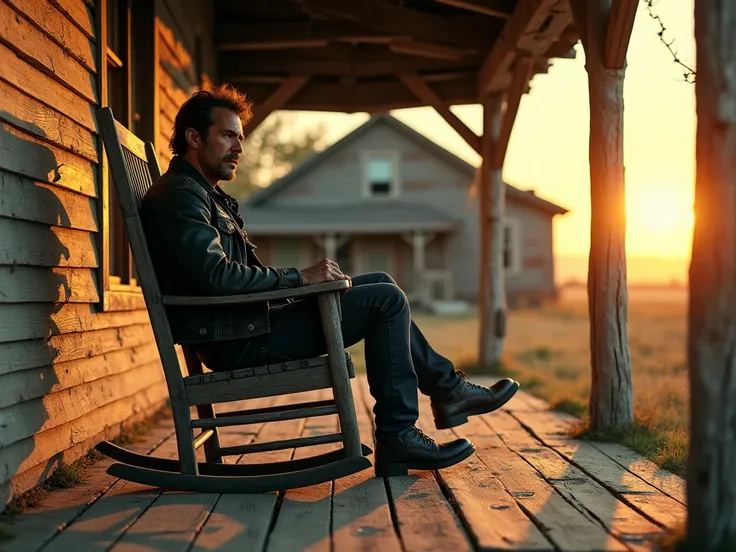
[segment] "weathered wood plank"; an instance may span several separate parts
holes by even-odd
[[[0,482],[3,482],[53,457],[62,451],[102,432],[106,427],[113,426],[128,418],[133,412],[161,404],[167,393],[165,383],[161,383],[148,388],[137,394],[106,405],[74,421],[37,434],[30,438],[14,443],[8,447],[2,449],[4,462],[0,464]]]
[[[61,544],[63,550],[74,550],[75,548],[63,548],[68,543],[69,536],[61,536],[60,532],[69,528],[87,509],[108,492],[118,480],[104,472],[113,460],[104,458],[85,469],[83,483],[74,487],[50,494],[37,506],[24,515],[14,518],[12,526],[12,544],[14,549],[32,551],[37,550],[57,536],[67,542]],[[161,453],[158,449],[173,433],[173,424],[170,417],[151,430],[144,440],[125,445],[132,451],[144,454],[154,451]],[[104,433],[91,439],[90,446],[102,440],[112,438],[119,428],[111,427]],[[138,421],[151,412],[141,411],[133,416],[130,422]],[[88,443],[75,446],[65,452],[81,447]],[[54,549],[60,549],[57,545],[53,544]],[[83,547],[78,550],[87,549]]]
[[[592,446],[599,450],[628,470],[661,491],[685,505],[687,501],[686,481],[682,478],[675,475],[620,444],[616,443],[590,442]]]
[[[149,317],[147,311],[117,312],[98,312],[94,306],[88,304],[66,303],[59,305],[43,303],[22,303],[18,304],[5,304],[1,307],[3,314],[0,318],[0,343],[12,341],[28,340],[45,338],[55,335],[89,331],[133,325],[149,324]]]
[[[50,544],[49,551],[80,550],[107,550],[112,543],[121,537],[126,530],[134,523],[161,494],[161,490],[120,480],[117,480],[111,487],[110,491],[97,501],[60,535]],[[175,437],[169,433],[170,437],[164,444],[153,452],[157,456],[167,458],[175,458],[177,454]],[[202,532],[217,539],[224,535],[220,532],[215,533],[208,530]],[[173,433],[173,422],[166,425]],[[192,495],[173,494],[179,497]]]
[[[467,531],[478,548],[498,550],[553,551],[554,547],[547,538],[519,506],[513,498],[505,492],[501,483],[494,475],[479,459],[476,454],[466,461],[438,472],[439,483],[444,492],[455,505]],[[419,427],[439,443],[449,440],[447,435],[435,429],[427,398],[420,394],[420,412]]]
[[[108,404],[127,396],[133,395],[145,388],[152,387],[164,380],[160,368],[160,361],[150,363],[134,367],[128,371],[62,390],[40,398],[9,406],[2,411],[2,422],[0,426],[0,447],[7,447],[38,432],[45,431],[73,421]]]
[[[197,78],[194,66],[194,61],[192,55],[187,47],[178,39],[177,34],[170,21],[167,21],[166,12],[158,12],[163,16],[160,20],[158,27],[159,31],[160,44],[159,48],[162,64],[180,75],[182,80],[186,80],[192,85],[197,84]]]
[[[278,499],[277,493],[263,493],[259,494],[227,494],[221,496],[204,526],[193,543],[192,552],[209,552],[213,550],[220,552],[239,552],[245,550],[263,550],[268,534],[269,528]],[[245,444],[281,438],[267,429],[270,424],[254,424],[246,426],[224,428],[220,432],[221,443],[225,446]],[[232,404],[234,409],[255,408],[278,405],[283,398],[270,397],[265,399],[256,399]],[[257,462],[259,457],[268,453],[258,453],[248,457],[249,462]],[[240,462],[242,458],[235,457],[235,461]]]
[[[61,12],[81,30],[93,41],[95,40],[94,21],[94,12],[85,4],[83,0],[50,0],[57,8]]]
[[[517,412],[514,417],[533,431],[542,442],[555,450],[592,477],[611,492],[636,508],[653,521],[670,529],[677,527],[686,517],[686,510],[684,505],[671,497],[666,495],[604,454],[590,443],[584,441],[555,439],[555,424],[560,423],[564,426],[565,418],[560,413],[548,412]]]
[[[98,228],[96,209],[96,201],[92,198],[63,189],[55,186],[34,181],[30,179],[0,170],[0,196],[4,200],[0,204],[0,216],[16,219],[44,223],[48,225],[97,232]]]
[[[93,162],[98,163],[96,139],[92,133],[68,117],[50,108],[6,83],[0,79],[0,103],[4,106],[0,113],[0,119],[21,129],[32,135],[52,143]]]
[[[3,2],[0,6],[0,39],[27,62],[52,77],[57,79],[70,89],[94,104],[98,103],[94,75],[75,59],[68,55],[66,51],[44,33],[15,11],[7,4]]]
[[[121,480],[115,480],[110,486],[107,492],[95,502],[49,543],[45,550],[52,552],[64,552],[72,550],[106,551],[134,523],[161,493],[159,489]],[[156,456],[164,458],[177,458],[176,439],[172,435],[153,451]]]
[[[190,94],[194,92],[193,87],[190,83],[183,83],[176,81],[165,67],[159,65],[158,74],[160,88],[167,97],[168,100],[178,109],[190,96]]]
[[[94,42],[65,16],[61,12],[53,2],[39,2],[35,0],[7,0],[16,10],[38,27],[70,56],[79,62],[91,73],[97,73]]]
[[[395,530],[383,478],[376,478],[372,468],[335,481],[333,497],[333,515],[332,541],[334,550],[379,550],[383,552],[397,552],[403,549]],[[356,402],[356,409],[362,441],[368,444],[373,444],[373,428],[371,415],[369,411],[373,403],[366,403],[362,395],[367,392],[367,383],[364,378],[353,380],[353,392]]]
[[[95,303],[99,301],[95,277],[91,269],[79,268],[50,268],[19,266],[0,266],[0,303],[45,302],[72,302]]]
[[[96,197],[97,184],[96,165],[88,160],[44,142],[3,122],[0,122],[0,168],[29,178],[75,191],[91,197]]]
[[[54,78],[38,69],[0,43],[0,63],[3,68],[0,78],[59,112],[64,114],[90,131],[95,132],[97,128],[93,113],[94,105],[87,100],[67,88]]]
[[[0,243],[0,265],[22,265],[38,267],[97,268],[98,264],[94,234],[84,231],[49,226],[45,224],[16,220],[0,217],[0,235],[4,237]]]
[[[519,425],[509,413],[499,412],[492,416],[483,419],[501,438],[507,447],[519,455],[541,473],[550,484],[569,501],[582,511],[586,510],[620,540],[635,549],[642,550],[648,549],[655,538],[661,534],[660,528],[638,512],[608,492],[604,487],[550,448],[544,446]]]
[[[150,324],[137,324],[123,327],[90,331],[54,336],[48,339],[20,341],[0,344],[0,375],[23,370],[86,358],[104,354],[115,350],[147,344],[155,342]]]
[[[332,481],[321,484],[303,488],[287,490],[284,495],[279,513],[266,549],[269,552],[289,552],[293,550],[308,550],[312,552],[322,551],[330,552],[330,533],[332,498]],[[340,428],[337,415],[306,419],[301,436],[305,437],[337,432]],[[294,458],[302,458],[332,451],[342,445],[333,443],[331,444],[299,448],[294,451]],[[326,400],[332,397],[331,391],[323,389],[308,394],[305,399],[309,401]],[[296,526],[299,530],[295,531]]]
[[[492,430],[477,417],[473,417],[468,423],[453,430],[460,437],[466,437],[476,444],[476,455],[501,483],[506,491],[529,516],[534,519],[547,537],[563,552],[585,550],[625,551],[630,549],[610,534],[593,518],[585,510],[580,511],[567,501],[531,466],[519,456],[510,450]]]
[[[96,357],[67,362],[25,371],[17,372],[0,376],[0,408],[5,408],[26,401],[30,401],[77,386],[126,372],[137,366],[154,363],[156,372],[160,372],[160,363],[156,346],[152,343],[137,347],[114,351]]]

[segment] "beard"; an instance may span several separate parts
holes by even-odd
[[[237,167],[233,168],[230,162],[233,161],[237,162],[239,158],[232,156],[224,156],[218,160],[218,162],[211,165],[208,168],[211,173],[219,179],[229,181],[235,178]]]

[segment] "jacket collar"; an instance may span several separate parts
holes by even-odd
[[[171,160],[169,166],[169,170],[189,177],[195,180],[207,190],[213,190],[214,188],[206,179],[200,171],[190,163],[180,156],[174,156]]]
[[[170,171],[188,176],[196,181],[209,193],[223,202],[234,217],[240,228],[244,228],[244,222],[239,212],[239,206],[237,201],[221,189],[219,185],[212,186],[198,169],[180,156],[174,156],[171,160],[169,166]]]

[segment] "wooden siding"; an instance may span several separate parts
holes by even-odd
[[[156,137],[156,146],[162,171],[166,170],[172,157],[169,144],[176,114],[179,108],[190,96],[193,92],[208,85],[214,77],[215,58],[208,30],[214,15],[212,2],[196,2],[192,0],[158,0],[156,13],[158,17],[157,32],[157,50],[159,54],[158,74],[159,92],[159,131]]]
[[[124,306],[135,310],[101,312],[99,278],[102,265],[99,235],[102,231],[100,145],[94,113],[99,105],[97,94],[100,63],[96,56],[94,7],[82,0],[0,0],[0,185],[0,421],[0,505],[48,477],[59,462],[76,460],[102,439],[114,436],[124,423],[145,416],[161,406],[167,394],[148,315],[139,297]],[[188,18],[202,22],[191,5],[182,10],[181,1],[158,1],[160,64],[160,104],[169,118],[203,78],[195,78],[194,51],[195,29],[186,27]],[[190,37],[182,39],[181,25],[170,25],[176,11]],[[181,81],[186,74],[185,89],[171,83]],[[168,164],[168,155],[161,159],[164,170]]]

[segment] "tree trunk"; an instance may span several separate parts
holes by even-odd
[[[716,0],[698,0],[695,4],[695,34],[697,53],[696,100],[697,122],[696,154],[695,219],[690,276],[688,355],[691,395],[691,432],[687,483],[688,487],[688,540],[698,545],[694,548],[706,552],[736,549],[736,375],[736,40],[736,8],[733,3]]]
[[[500,361],[506,324],[505,276],[503,262],[503,229],[502,224],[505,207],[505,190],[502,179],[502,168],[494,166],[493,159],[500,132],[502,99],[500,94],[483,99],[483,116],[482,161],[478,181],[479,196],[480,252],[480,275],[479,298],[480,326],[480,364],[484,366],[494,366]]]
[[[625,245],[625,186],[623,156],[623,86],[625,69],[607,69],[604,65],[604,46],[611,5],[611,0],[590,0],[573,10],[578,25],[585,27],[583,32],[589,88],[590,120],[589,154],[591,191],[591,236],[588,279],[588,289],[592,383],[589,408],[592,430],[601,430],[633,422],[633,411],[630,356],[628,342],[627,319],[628,302]]]

